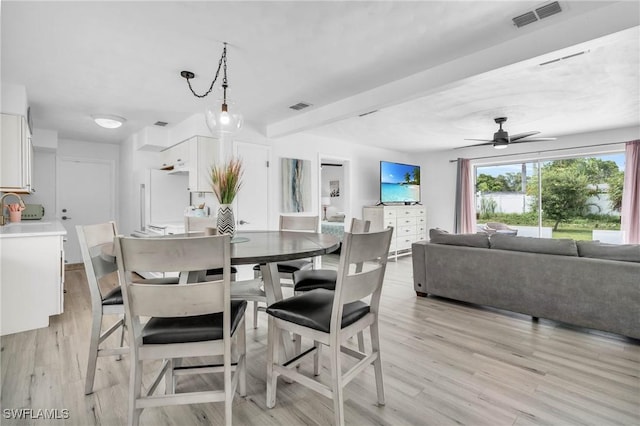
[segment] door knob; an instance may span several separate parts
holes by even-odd
[[[250,223],[244,220],[241,220],[238,222],[240,225],[248,224]]]
[[[66,216],[62,216],[61,219],[64,220],[70,220],[71,218]]]

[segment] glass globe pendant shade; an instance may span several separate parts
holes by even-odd
[[[243,120],[242,115],[234,111],[234,109],[229,107],[229,103],[220,103],[216,102],[207,106],[205,110],[205,117],[208,128],[214,136],[221,135],[227,135],[236,133],[242,126]]]

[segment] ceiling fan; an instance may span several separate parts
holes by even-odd
[[[464,140],[477,141],[481,141],[486,143],[461,147],[462,148],[493,145],[494,148],[499,149],[507,148],[510,144],[531,142],[548,141],[556,140],[556,138],[531,138],[529,137],[541,133],[538,131],[534,131],[526,132],[510,136],[507,131],[503,130],[502,125],[507,119],[507,117],[498,117],[493,120],[500,126],[497,132],[493,136],[493,140],[481,139],[466,139]]]

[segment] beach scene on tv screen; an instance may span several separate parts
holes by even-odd
[[[420,201],[420,167],[418,166],[395,163],[381,162],[381,202],[416,202]]]

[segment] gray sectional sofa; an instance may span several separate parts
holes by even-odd
[[[472,303],[479,304],[609,332],[640,339],[640,245],[615,245],[560,239],[543,239],[501,235],[467,234],[457,235],[431,229],[430,240],[412,244],[414,287],[418,296],[434,295]]]

